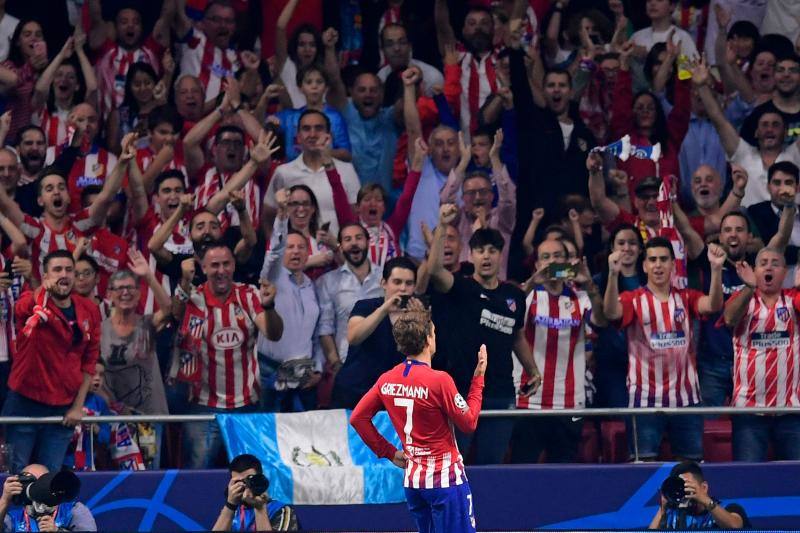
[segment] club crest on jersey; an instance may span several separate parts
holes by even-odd
[[[244,334],[237,328],[232,328],[228,327],[217,330],[213,333],[211,341],[213,346],[217,349],[223,350],[237,348],[244,342]]]
[[[91,170],[94,174],[96,176],[104,174],[105,168],[103,164],[98,162],[98,163],[93,164]]]
[[[682,322],[686,319],[685,310],[682,308],[677,308],[674,313],[674,321],[677,323]]]
[[[202,338],[202,327],[205,321],[204,317],[196,316],[192,316],[189,321],[188,326],[189,331],[191,336],[197,338]]]
[[[561,307],[563,307],[565,311],[570,312],[571,312],[573,308],[573,304],[571,300],[569,299],[563,299],[561,302]]]
[[[789,311],[787,307],[779,307],[776,311],[777,318],[783,322],[787,322],[789,319]]]
[[[510,311],[515,312],[517,308],[516,301],[510,298],[506,300],[508,307]]]
[[[244,315],[243,309],[238,305],[235,305],[234,307],[234,311],[235,315],[239,318],[242,318]]]

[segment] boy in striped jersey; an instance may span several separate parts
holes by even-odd
[[[620,252],[614,252],[609,257],[609,277],[604,299],[604,315],[627,333],[629,366],[628,373],[629,407],[684,407],[701,403],[695,359],[692,319],[720,311],[723,303],[721,274],[727,253],[718,245],[708,244],[708,259],[711,271],[710,291],[708,295],[692,289],[675,289],[670,282],[675,265],[675,255],[670,241],[662,237],[653,237],[646,243],[643,267],[647,277],[647,286],[619,295],[618,278],[620,267]],[[672,453],[678,457],[697,460],[702,458],[702,441],[703,419],[698,416],[667,417],[663,415],[637,416],[638,430],[634,436],[631,426],[627,430],[632,453],[638,446],[638,458],[656,459],[664,431],[668,429]]]
[[[768,247],[760,250],[756,258],[755,271],[745,262],[737,264],[737,272],[745,286],[731,297],[725,305],[724,318],[726,325],[733,330],[734,361],[732,405],[739,407],[786,407],[799,405],[798,391],[800,368],[798,312],[800,308],[800,293],[796,289],[786,290],[781,288],[787,269],[784,255],[780,250]],[[733,459],[753,462],[766,460],[771,436],[777,460],[800,459],[800,415],[770,416],[746,415],[733,417]]]
[[[405,469],[404,483],[409,509],[416,521],[420,532],[475,532],[475,527],[472,496],[452,427],[454,423],[462,431],[470,433],[476,429],[481,405],[487,359],[486,346],[481,345],[467,400],[458,393],[454,381],[447,373],[431,369],[431,361],[436,351],[436,336],[429,309],[407,309],[393,324],[392,331],[398,350],[407,356],[406,360],[383,374],[358,404],[351,415],[350,423],[369,447],[379,456],[390,460],[397,466]],[[403,443],[403,450],[398,450],[382,436],[371,422],[372,418],[381,409],[386,409],[393,424]]]

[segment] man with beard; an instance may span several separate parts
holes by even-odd
[[[178,333],[181,359],[186,356],[195,361],[196,375],[184,378],[192,383],[192,397],[189,412],[195,414],[254,412],[259,402],[259,370],[254,347],[259,333],[271,340],[279,340],[283,332],[282,320],[275,310],[275,287],[265,281],[261,282],[260,289],[233,281],[235,263],[232,251],[223,243],[212,243],[200,250],[199,256],[202,269],[208,281],[195,288],[191,285],[195,263],[187,263],[182,273],[180,289],[176,290],[176,297],[182,304],[178,310],[185,308],[182,314],[178,314],[181,325]],[[188,456],[185,464],[187,468],[208,468],[213,465],[222,445],[219,427],[215,421],[188,423],[184,426]]]
[[[15,425],[6,427],[6,442],[12,445],[11,470],[19,473],[24,466],[33,462],[42,464],[52,471],[60,470],[76,424],[82,419],[84,403],[99,354],[100,328],[101,321],[98,308],[89,300],[73,293],[75,278],[75,261],[68,250],[58,250],[46,255],[43,261],[44,274],[41,288],[23,293],[15,306],[18,334],[15,353],[9,380],[9,392],[2,410],[3,416],[63,416],[63,425]]]
[[[441,203],[455,203],[457,191],[460,185],[463,203],[455,223],[460,233],[462,246],[460,261],[468,261],[471,254],[467,244],[476,228],[493,228],[499,231],[505,241],[509,242],[515,224],[516,208],[516,187],[512,181],[505,166],[499,158],[503,142],[503,129],[498,129],[494,137],[494,141],[489,152],[489,158],[499,197],[497,205],[493,207],[495,198],[492,181],[489,175],[480,170],[473,171],[465,176],[465,171],[471,159],[471,151],[468,145],[462,144],[459,164],[451,173],[440,195]],[[500,278],[507,278],[508,247],[504,247],[501,260]]]
[[[613,201],[606,196],[605,181],[603,175],[602,156],[597,153],[590,153],[585,163],[589,171],[589,193],[592,206],[597,213],[602,224],[610,231],[622,223],[631,224],[640,231],[645,241],[655,237],[665,237],[671,242],[675,261],[674,282],[677,287],[684,288],[688,286],[687,261],[694,259],[702,253],[704,243],[702,239],[690,225],[677,204],[673,204],[676,227],[665,225],[657,204],[662,180],[654,175],[640,180],[635,189],[633,207],[636,214],[623,210]],[[678,227],[679,221],[686,221]]]
[[[459,110],[461,129],[467,138],[477,129],[480,108],[490,94],[497,92],[496,69],[497,59],[493,49],[494,29],[494,22],[491,12],[485,7],[473,5],[468,9],[462,29],[463,43],[457,42],[451,23],[447,0],[436,0],[434,7],[434,17],[436,25],[439,51],[442,58],[454,47],[460,47],[458,62],[461,68],[461,93]]]
[[[768,178],[766,170],[776,162],[785,161],[800,163],[800,148],[796,141],[784,149],[784,140],[786,136],[786,125],[782,115],[778,112],[767,110],[758,115],[756,121],[755,137],[757,141],[757,147],[748,144],[726,118],[710,87],[710,75],[707,67],[702,60],[692,71],[692,80],[699,93],[709,118],[718,132],[729,161],[739,165],[746,171],[749,177],[741,205],[745,207],[770,199],[767,186]]]
[[[748,209],[748,213],[763,241],[770,241],[779,231],[782,212],[788,206],[794,206],[800,175],[800,170],[797,165],[789,161],[783,161],[772,164],[767,172],[767,189],[771,199],[751,205]],[[800,237],[794,235],[783,244],[786,248],[785,258],[787,266],[792,267],[796,265],[800,246]],[[800,219],[794,217],[791,222],[791,233],[800,235]]]
[[[41,178],[37,180],[38,192],[37,202],[44,212],[41,217],[35,218],[23,212],[18,204],[7,195],[4,188],[0,187],[0,209],[25,235],[29,239],[31,247],[31,258],[37,279],[43,270],[43,259],[47,254],[56,250],[74,250],[77,239],[103,223],[107,213],[120,187],[124,170],[121,166],[113,170],[92,205],[74,214],[68,213],[71,200],[67,190],[67,179],[55,166],[43,169]]]
[[[29,125],[19,129],[17,133],[17,144],[16,148],[21,167],[14,198],[24,212],[33,216],[40,216],[42,211],[36,201],[37,195],[37,188],[36,181],[38,174],[44,166],[47,147],[45,134],[39,126]]]
[[[745,262],[738,263],[737,270],[745,286],[731,297],[724,307],[725,325],[733,330],[734,350],[733,392],[731,402],[732,406],[766,408],[794,406],[798,404],[798,392],[797,349],[800,338],[797,315],[800,310],[800,297],[795,289],[781,289],[787,272],[782,251],[767,247],[759,251],[755,263],[755,271]],[[733,459],[739,461],[757,462],[767,460],[768,449],[771,443],[776,460],[800,460],[800,417],[790,414],[781,416],[767,416],[747,415],[733,417]]]
[[[723,187],[722,177],[713,167],[707,164],[702,164],[692,173],[690,185],[692,198],[697,210],[689,215],[689,220],[696,232],[707,242],[714,240],[718,237],[721,219],[724,215],[738,208],[744,195],[748,177],[746,171],[737,165],[732,166],[733,185],[725,202],[721,205],[721,198]]]
[[[787,129],[784,144],[786,146],[800,139],[800,58],[795,54],[778,58],[775,67],[775,90],[772,99],[756,107],[744,121],[740,130],[741,137],[754,146],[758,144],[755,134],[758,124],[758,118],[766,111],[778,113],[782,116]]]
[[[268,493],[256,494],[246,485],[245,480],[255,475],[263,475],[263,467],[260,460],[251,454],[242,454],[233,458],[228,468],[231,476],[226,492],[226,499],[225,504],[211,531],[266,531],[270,530],[281,531],[295,531],[299,529],[298,519],[294,510],[290,505],[271,499]]]
[[[121,105],[125,96],[125,82],[128,70],[133,63],[142,62],[151,65],[158,74],[161,70],[161,57],[169,46],[169,24],[174,15],[175,3],[170,1],[164,1],[159,19],[156,22],[150,35],[144,36],[141,13],[131,3],[117,11],[113,22],[103,20],[100,0],[89,1],[89,13],[91,21],[91,28],[89,36],[89,48],[98,55],[95,64],[98,80],[98,93],[101,114],[104,116]]]
[[[52,146],[47,149],[46,162],[50,164],[59,164],[60,156],[66,155],[67,150],[75,149],[77,153],[69,168],[67,178],[71,212],[75,214],[80,208],[80,197],[82,189],[89,185],[101,185],[112,172],[117,164],[117,157],[101,146],[98,142],[99,125],[97,112],[90,104],[80,103],[74,107],[68,116],[68,125],[76,130],[69,147],[59,146]]]
[[[340,228],[338,238],[340,249],[345,261],[343,266],[320,277],[316,282],[320,308],[320,315],[318,332],[321,348],[325,356],[331,373],[335,375],[347,357],[349,345],[347,339],[347,326],[351,311],[357,301],[381,297],[384,291],[380,284],[381,278],[381,270],[369,260],[367,251],[369,242],[367,230],[360,223],[350,223]]]
[[[386,60],[386,64],[377,73],[377,77],[390,88],[394,86],[394,90],[387,89],[384,99],[384,105],[392,105],[400,95],[399,90],[402,86],[401,74],[411,66],[417,67],[421,73],[423,95],[430,97],[434,95],[432,90],[433,86],[444,86],[445,81],[442,73],[433,66],[412,57],[412,49],[406,28],[402,25],[397,23],[389,23],[380,32],[380,44],[381,50]]]
[[[720,328],[718,323],[721,313],[715,313],[700,322],[700,335],[697,362],[701,393],[705,405],[714,406],[726,405],[726,399],[731,397],[733,389],[732,375],[733,359],[733,344],[731,331],[726,328]],[[753,237],[750,219],[744,209],[735,209],[723,215],[720,225],[719,241],[732,263],[726,263],[722,269],[723,300],[727,301],[730,296],[745,286],[733,265],[749,258],[748,253]],[[780,216],[780,230],[773,235],[767,246],[777,250],[783,250],[791,234],[796,212],[794,202],[790,199]],[[690,269],[700,271],[700,286],[705,293],[710,292],[711,274],[711,267],[707,259],[707,254],[703,253],[690,265]]]
[[[527,148],[518,152],[516,228],[512,239],[510,265],[522,265],[521,247],[513,245],[520,242],[531,219],[533,208],[558,205],[559,200],[570,193],[587,196],[585,160],[588,152],[595,144],[593,135],[581,119],[576,106],[569,106],[573,94],[571,74],[564,70],[552,70],[546,73],[543,80],[543,97],[546,105],[542,109],[534,102],[525,64],[525,55],[518,32],[514,32],[509,48],[509,65],[513,99],[513,107],[517,125],[538,124],[535,128],[517,127],[518,146]],[[519,270],[510,274],[521,280],[526,278],[529,273]],[[551,221],[546,218],[540,227],[546,227]],[[545,210],[548,214],[556,210]]]
[[[239,56],[231,44],[236,28],[235,11],[228,0],[209,0],[203,13],[203,19],[195,27],[185,11],[185,1],[177,0],[177,12],[174,18],[174,29],[180,40],[180,72],[198,77],[204,89],[204,101],[214,100],[222,90],[223,80],[228,76],[233,76],[240,68]]]

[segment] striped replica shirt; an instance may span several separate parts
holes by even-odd
[[[185,166],[182,142],[177,142],[174,147],[174,156],[164,167],[161,172],[169,170],[180,170],[184,176],[184,185],[188,192],[189,186],[187,175],[187,170]],[[147,170],[157,154],[149,145],[142,148],[137,149],[136,155],[136,159],[140,169],[143,173]]]
[[[800,292],[793,290],[782,290],[778,300],[773,307],[766,305],[757,290],[748,305],[746,313],[733,332],[734,360],[732,405],[739,407],[779,407],[800,405],[798,401],[798,387],[800,383],[800,334],[797,321],[800,308]]]
[[[222,189],[231,175],[220,172],[215,166],[211,166],[199,174],[202,178],[195,192],[195,209],[205,207],[214,195]],[[254,227],[258,227],[261,207],[261,188],[256,181],[257,177],[253,176],[247,183],[244,188],[246,207]],[[222,231],[226,231],[229,227],[240,225],[238,214],[231,204],[227,204],[218,216]]]
[[[160,216],[156,214],[152,206],[135,227],[135,240],[137,247],[148,261],[151,270],[162,287],[166,290],[168,294],[172,294],[171,286],[169,277],[163,273],[157,267],[157,262],[154,255],[149,252],[148,242],[162,223]],[[165,249],[173,254],[192,254],[194,250],[189,236],[188,219],[184,220],[178,223],[164,246]],[[137,311],[143,315],[152,314],[158,310],[153,292],[145,280],[141,280],[140,287],[141,295]]]
[[[192,294],[186,305],[186,309],[180,332],[183,350],[189,349],[199,356],[200,378],[193,386],[193,400],[201,405],[214,408],[230,409],[257,404],[259,399],[259,370],[254,348],[258,333],[255,323],[256,317],[263,312],[258,292],[253,286],[235,283],[226,301],[219,301],[212,293],[207,284],[200,285]]]
[[[76,158],[67,178],[67,183],[70,200],[69,211],[76,214],[81,208],[81,190],[90,185],[96,185],[101,186],[117,164],[117,157],[103,148],[95,145],[87,153]],[[49,166],[59,154],[62,145],[49,147],[46,153],[46,161]]]
[[[677,407],[690,406],[700,402],[700,398],[692,332],[691,319],[698,316],[698,302],[703,293],[692,289],[672,289],[666,302],[659,301],[647,287],[641,287],[635,290],[625,292],[620,295],[623,314],[619,327],[624,328],[628,339],[628,373],[629,407]]]
[[[34,218],[26,214],[19,228],[28,240],[31,250],[31,258],[35,275],[39,277],[43,274],[43,260],[46,255],[51,252],[65,249],[70,251],[74,250],[77,239],[90,232],[97,225],[89,216],[88,208],[82,210],[75,214],[68,215],[67,222],[61,230],[57,230],[49,226],[44,217]]]
[[[484,381],[484,377],[473,377],[467,400],[458,393],[453,380],[448,373],[431,369],[427,364],[411,360],[406,360],[383,374],[361,400],[353,411],[350,422],[367,445],[380,457],[392,459],[396,450],[377,430],[370,420],[380,409],[386,409],[391,421],[403,444],[403,449],[407,462],[404,479],[404,487],[419,489],[445,488],[463,484],[466,480],[462,457],[458,449],[453,431],[453,424],[463,431],[469,433],[475,431],[481,406]]]
[[[215,46],[202,31],[191,29],[181,44],[180,54],[181,58],[180,69],[181,73],[188,74],[198,77],[205,92],[205,102],[214,99],[222,90],[222,80],[229,75],[233,76],[239,70],[240,65],[237,53],[233,48],[222,49]]]
[[[46,106],[37,114],[32,117],[32,122],[41,127],[45,134],[46,143],[48,147],[55,147],[63,144],[67,142],[68,135],[67,120],[69,114],[68,110],[58,110],[51,112]]]
[[[125,93],[125,82],[128,71],[131,65],[136,62],[143,62],[151,65],[159,75],[161,71],[160,57],[165,49],[151,36],[147,36],[141,47],[129,50],[112,41],[108,40],[104,44],[95,66],[98,84],[98,92],[100,103],[100,111],[103,117],[122,104]]]
[[[543,409],[584,408],[585,402],[586,336],[591,309],[591,303],[585,291],[575,291],[566,285],[561,295],[553,296],[540,284],[529,294],[526,301],[527,309],[525,327],[525,336],[530,346],[537,366],[542,376],[542,384],[532,397],[517,395],[517,408]],[[522,382],[527,381],[528,377],[523,369]]]

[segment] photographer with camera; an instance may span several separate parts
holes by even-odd
[[[685,461],[672,468],[670,475],[661,485],[660,507],[647,529],[681,530],[688,529],[739,529],[751,526],[744,510],[740,505],[733,503],[723,507],[720,501],[710,496],[708,484],[699,465],[692,461]]]
[[[299,531],[299,523],[293,508],[287,504],[270,499],[268,492],[269,480],[264,476],[261,461],[251,454],[241,454],[233,459],[229,466],[231,477],[226,490],[226,502],[211,530],[216,531]]]
[[[0,499],[0,518],[3,522],[3,531],[97,531],[95,520],[90,510],[82,503],[75,501],[80,488],[80,482],[74,473],[67,471],[50,473],[46,466],[31,463],[23,469],[19,475],[7,477],[4,481],[2,495]]]

